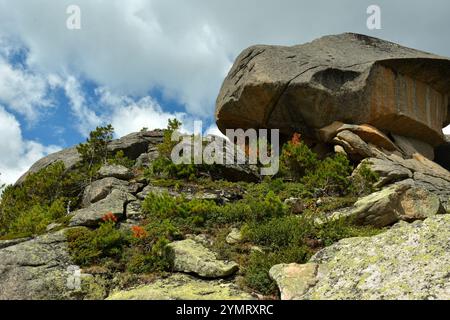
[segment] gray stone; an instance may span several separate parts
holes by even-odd
[[[361,159],[367,158],[373,156],[373,153],[371,149],[368,144],[357,135],[347,130],[345,130],[338,133],[336,137],[333,139],[333,143],[342,146],[348,155],[356,160]]]
[[[403,152],[407,157],[412,157],[414,154],[419,153],[426,157],[430,160],[434,160],[434,148],[430,145],[422,141],[412,138],[402,136],[393,134],[393,137],[396,144]]]
[[[105,165],[100,168],[98,175],[102,178],[113,177],[122,180],[129,180],[133,178],[134,176],[133,172],[129,169],[123,166],[119,165]]]
[[[338,121],[356,124],[369,124],[384,132],[413,137],[436,147],[443,142],[442,128],[449,123],[448,110],[448,95],[450,91],[450,59],[408,48],[386,41],[359,34],[346,33],[338,35],[326,36],[309,43],[290,47],[262,45],[252,46],[240,54],[222,85],[216,104],[216,119],[219,129],[223,132],[228,128],[280,128],[283,134],[290,137],[295,132],[314,138],[317,130]],[[415,99],[408,99],[408,92],[416,89]],[[441,102],[436,104],[426,104],[431,99]]]
[[[104,199],[97,202],[87,208],[81,209],[72,213],[72,217],[70,221],[70,226],[79,226],[96,227],[102,220],[102,219],[106,214],[111,213],[119,219],[124,218],[125,211],[125,207],[127,203],[137,199],[131,195],[118,190],[113,190],[109,196]]]
[[[186,240],[174,242],[168,245],[168,250],[169,254],[173,259],[173,270],[180,272],[193,273],[206,278],[218,278],[230,276],[238,271],[238,265],[233,262],[218,260],[215,254],[198,242],[190,239]]]
[[[162,143],[163,139],[163,130],[156,130],[154,131],[144,131],[132,133],[117,140],[112,141],[108,146],[109,151],[114,154],[119,151],[123,151],[126,157],[132,160],[136,160],[140,155],[147,152],[150,147],[158,144]]]
[[[286,273],[286,267],[280,266],[276,267],[278,278],[285,281],[279,281],[281,292],[289,292],[284,298],[312,300],[450,300],[450,282],[448,278],[450,271],[450,215],[440,215],[412,224],[403,223],[377,236],[361,238],[351,238],[342,240],[335,244],[320,251],[310,260],[309,265],[318,267],[315,272],[296,272]],[[300,270],[307,268],[303,266]]]
[[[301,265],[293,263],[295,264],[282,264],[273,266],[269,272],[270,277],[276,282],[280,290],[281,300],[300,300],[310,288],[316,284],[316,280],[318,265],[313,263]]]
[[[140,201],[132,201],[126,205],[126,216],[128,219],[135,220],[139,220],[142,218],[141,203]]]
[[[94,279],[87,279],[87,275],[80,273],[80,286],[72,285],[77,283],[69,280],[74,279],[74,271],[80,269],[72,263],[68,252],[65,234],[66,230],[62,230],[57,232],[41,236],[31,240],[19,242],[15,245],[0,249],[0,300],[54,300],[77,299],[103,299],[105,295],[98,295],[93,290],[98,292],[99,286],[94,286],[96,281],[91,281]],[[103,289],[104,294],[107,290]]]
[[[112,293],[106,300],[254,300],[255,298],[249,294],[241,290],[234,284],[230,282],[225,282],[221,280],[201,280],[188,275],[180,274],[173,274],[166,278],[157,280],[151,284],[138,287],[128,291],[117,291]]]
[[[85,208],[90,206],[90,205],[103,199],[107,197],[114,189],[132,194],[136,194],[142,185],[135,183],[129,183],[128,181],[120,180],[116,178],[112,177],[100,179],[95,181],[85,189],[82,202],[82,206]]]
[[[331,217],[336,218],[349,217],[351,222],[358,225],[369,225],[377,227],[384,227],[392,225],[400,220],[411,222],[417,220],[422,220],[432,216],[445,213],[445,210],[438,196],[422,188],[407,184],[395,184],[380,191],[360,199],[356,202],[353,208],[334,213]]]

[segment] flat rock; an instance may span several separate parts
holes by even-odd
[[[191,239],[174,242],[168,245],[169,254],[173,257],[173,267],[174,271],[190,273],[193,273],[206,278],[217,278],[226,277],[231,275],[238,271],[238,265],[234,262],[218,260],[214,252],[208,249],[198,242]]]
[[[132,171],[129,169],[121,165],[105,165],[100,168],[98,175],[102,178],[112,177],[115,178],[122,180],[128,180],[132,179],[134,175]]]
[[[180,274],[174,274],[166,278],[158,280],[148,285],[143,286],[127,291],[120,291],[112,293],[106,300],[254,300],[255,298],[249,294],[240,290],[237,286],[232,283],[226,282],[219,280],[201,280],[188,275]]]
[[[299,132],[306,136],[315,137],[318,130],[337,121],[355,124],[369,124],[386,133],[393,133],[418,139],[434,147],[444,142],[442,130],[450,121],[448,93],[450,93],[450,59],[408,48],[383,40],[359,34],[345,33],[345,34],[326,36],[308,43],[291,47],[263,45],[253,46],[243,51],[238,57],[223,84],[216,102],[216,119],[219,129],[223,132],[228,128],[279,128],[283,134],[290,137],[295,132]]]

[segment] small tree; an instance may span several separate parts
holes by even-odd
[[[87,143],[82,143],[77,146],[77,150],[79,153],[82,159],[80,166],[81,166],[81,171],[85,174],[88,179],[87,183],[90,183],[100,167],[108,162],[108,160],[110,157],[110,153],[108,150],[108,144],[112,141],[113,137],[114,130],[111,124],[104,127],[98,127],[90,133],[89,137],[86,142]]]

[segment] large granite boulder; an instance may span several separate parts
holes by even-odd
[[[331,246],[320,251],[305,265],[278,265],[273,267],[270,272],[271,276],[278,284],[283,298],[293,300],[422,300],[433,299],[450,300],[450,282],[448,277],[450,273],[450,215],[441,215],[411,224],[404,222],[397,225],[386,232],[373,237],[345,239]]]
[[[354,124],[369,124],[385,132],[418,139],[432,146],[437,146],[443,142],[442,128],[450,123],[449,101],[448,96],[450,92],[450,59],[405,47],[386,41],[359,34],[346,33],[338,35],[327,36],[306,44],[289,47],[260,45],[250,47],[240,54],[224,82],[216,102],[216,118],[219,129],[223,131],[228,128],[279,128],[282,133],[291,136],[295,131],[317,139],[317,130],[338,121]]]

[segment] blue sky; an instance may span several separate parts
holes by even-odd
[[[139,130],[144,126],[151,129],[164,127],[168,119],[176,116],[182,120],[188,129],[193,120],[204,120],[204,131],[217,132],[214,122],[214,103],[223,80],[237,55],[248,46],[258,43],[288,45],[303,43],[324,35],[350,31],[363,33],[450,57],[450,44],[447,40],[450,29],[450,3],[446,0],[435,0],[432,7],[425,1],[397,0],[368,1],[364,0],[317,1],[287,0],[276,1],[262,0],[70,0],[0,0],[0,182],[12,183],[37,160],[47,154],[83,141],[88,133],[98,125],[113,123],[118,137]],[[382,30],[368,30],[366,26],[367,6],[378,3],[382,11]],[[77,4],[81,10],[81,30],[70,30],[66,28],[67,6]]]

